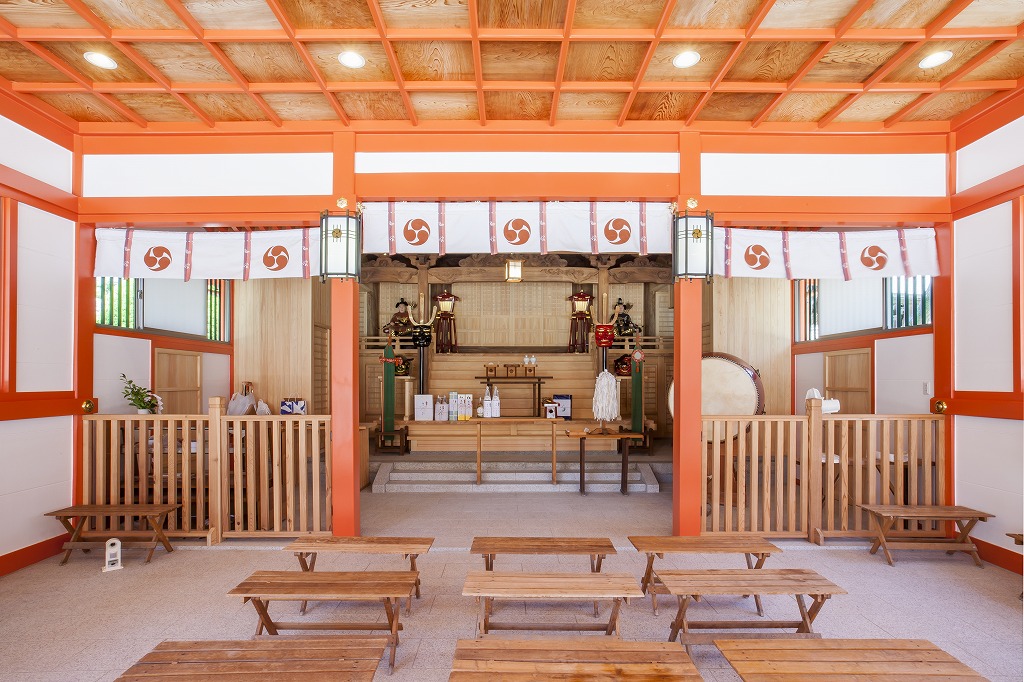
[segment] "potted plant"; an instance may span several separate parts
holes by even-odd
[[[123,395],[127,402],[136,408],[140,414],[149,414],[162,411],[162,399],[149,389],[141,386],[137,384],[122,373],[120,377],[124,384]]]

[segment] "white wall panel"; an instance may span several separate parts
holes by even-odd
[[[209,353],[202,353],[202,381],[203,381],[200,411],[204,413],[208,412],[210,398],[219,396],[229,399],[231,395],[230,376],[230,356],[225,354]]]
[[[883,280],[876,278],[866,278],[847,281],[834,279],[822,279],[819,283],[819,331],[822,336],[865,330],[882,328],[884,322],[883,291]]]
[[[0,478],[0,518],[4,519],[0,527],[0,556],[62,534],[64,530],[54,519],[43,517],[44,513],[70,505],[72,501],[73,441],[73,417],[55,417],[54,418],[6,421],[0,422],[0,471],[5,472]]]
[[[939,197],[946,196],[946,156],[942,154],[769,154],[703,153],[701,157],[701,193],[706,195],[751,196],[884,196]]]
[[[16,389],[23,392],[64,391],[73,389],[75,262],[76,231],[74,222],[19,203],[17,220],[18,254],[17,283],[17,322]]]
[[[96,333],[94,337],[94,355],[93,359],[94,381],[94,395],[97,399],[99,413],[110,414],[133,414],[137,409],[129,405],[122,395],[123,385],[119,375],[123,373],[138,384],[149,387],[151,374],[151,345],[149,340]]]
[[[84,155],[83,160],[83,192],[85,197],[180,197],[219,196],[282,196],[331,195],[333,191],[333,155],[329,153],[253,153],[249,154],[160,154]]]
[[[930,412],[930,394],[925,394],[925,383],[933,393],[934,387],[934,338],[932,334],[917,335],[877,340],[874,347],[875,412],[879,414],[926,414]]]
[[[408,173],[539,173],[679,173],[679,153],[655,152],[356,152],[355,157],[355,174]]]
[[[1024,441],[1024,421],[956,416],[954,425],[955,455],[955,485],[956,503],[995,514],[995,518],[974,527],[973,536],[1017,552],[1022,552],[1005,533],[1020,532],[1024,516],[1024,453],[1021,448]]]
[[[1012,364],[1013,356],[1012,333],[1012,205],[1005,203],[956,221],[954,225],[954,277],[955,389],[963,391],[1012,391]]]
[[[957,191],[962,191],[1024,165],[1024,118],[1019,118],[959,150],[957,154]]]
[[[794,388],[794,414],[805,414],[805,396],[807,391],[812,388],[817,388],[824,396],[824,353],[808,353],[794,356],[793,368],[795,381]]]
[[[0,163],[28,176],[69,193],[72,191],[73,152],[0,115]]]
[[[206,307],[208,283],[205,279],[186,282],[177,280],[149,278],[145,280],[143,287],[143,326],[147,328],[184,333],[205,337],[207,330]]]

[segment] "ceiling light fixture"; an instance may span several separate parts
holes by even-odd
[[[117,62],[112,58],[104,54],[96,52],[88,51],[83,54],[83,57],[90,63],[102,69],[112,70],[117,68]]]
[[[949,61],[953,56],[953,51],[945,50],[930,54],[924,58],[919,63],[919,68],[924,69],[930,69],[941,65]]]
[[[672,63],[677,68],[683,69],[691,67],[698,63],[701,59],[701,55],[698,52],[690,50],[691,51],[684,51],[673,58]]]
[[[366,59],[361,55],[353,51],[344,51],[338,55],[338,59],[341,64],[349,68],[361,68],[366,64]]]

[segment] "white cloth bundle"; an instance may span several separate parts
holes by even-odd
[[[620,418],[618,386],[615,377],[606,368],[596,379],[593,402],[594,419],[601,421],[612,421]]]

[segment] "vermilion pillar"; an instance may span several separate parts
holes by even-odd
[[[703,444],[701,440],[701,423],[702,281],[697,279],[676,281],[674,292],[674,388],[673,451],[673,535],[692,536],[701,534],[701,498],[704,481],[702,475]]]
[[[359,420],[358,348],[359,310],[358,283],[353,280],[334,279],[331,283],[331,362],[332,496],[332,527],[334,536],[356,536],[360,535]]]

